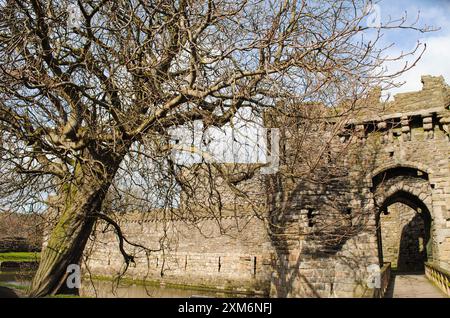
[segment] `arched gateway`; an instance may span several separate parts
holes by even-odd
[[[424,271],[424,263],[432,260],[433,241],[434,237],[432,223],[433,219],[431,211],[432,205],[432,187],[429,182],[429,178],[426,172],[413,168],[400,166],[383,171],[373,177],[373,191],[376,210],[378,254],[380,263],[389,262],[392,268],[404,272],[419,272]]]

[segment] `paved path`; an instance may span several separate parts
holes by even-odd
[[[446,295],[442,292],[427,279],[425,275],[421,274],[392,274],[391,281],[388,289],[386,293],[386,298],[446,298]]]

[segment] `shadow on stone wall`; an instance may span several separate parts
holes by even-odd
[[[355,127],[350,127],[344,134],[328,145],[329,151],[324,151],[322,155],[317,157],[317,166],[311,170],[302,166],[301,155],[308,156],[315,155],[320,147],[314,144],[310,150],[301,149],[291,162],[288,155],[284,163],[290,169],[298,173],[296,180],[290,180],[281,173],[275,176],[269,176],[267,182],[269,215],[270,219],[269,236],[275,251],[271,289],[271,296],[284,297],[354,297],[366,290],[367,267],[374,264],[381,265],[377,247],[377,226],[376,217],[377,209],[374,205],[373,196],[365,177],[377,167],[377,163],[384,154],[385,145],[377,139],[375,143],[368,142],[364,130],[359,130]],[[301,173],[309,170],[309,174]]]
[[[424,272],[424,264],[427,260],[427,249],[426,249],[429,238],[425,229],[425,219],[417,213],[412,220],[403,227],[401,234],[397,270],[401,272]]]
[[[353,250],[343,248],[348,241],[357,237],[361,234],[366,233],[374,214],[359,208],[352,208],[349,203],[353,198],[363,203],[368,199],[362,192],[352,195],[350,179],[344,174],[338,177],[329,176],[329,171],[323,171],[324,175],[319,171],[316,176],[321,181],[316,183],[306,180],[298,182],[293,191],[284,191],[284,185],[280,177],[273,176],[269,182],[269,189],[277,189],[278,197],[272,196],[269,205],[271,207],[269,236],[275,251],[275,256],[273,261],[274,275],[272,279],[271,295],[279,297],[333,297],[336,293],[336,288],[343,289],[344,294],[350,296],[354,293],[355,282],[364,277],[364,270],[367,265],[362,259],[365,252],[357,248]],[[367,237],[360,241],[367,250],[370,243]],[[371,232],[375,237],[375,226]]]

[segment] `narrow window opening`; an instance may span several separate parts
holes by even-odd
[[[308,209],[307,215],[308,223],[308,227],[312,227],[314,226],[313,217],[313,211],[314,213],[313,209]]]
[[[221,257],[219,257],[218,260],[218,272],[220,272],[221,268]]]

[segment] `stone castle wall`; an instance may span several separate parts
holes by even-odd
[[[256,292],[267,295],[269,288],[272,271],[272,249],[263,220],[250,216],[238,218],[230,217],[223,218],[219,223],[213,218],[202,218],[193,224],[189,222],[178,221],[168,222],[157,220],[136,219],[123,221],[122,226],[123,231],[131,241],[156,250],[147,255],[142,250],[135,254],[135,265],[131,264],[126,273],[127,277],[138,280],[159,281],[163,283],[168,283],[231,290],[238,292]],[[123,268],[124,262],[119,250],[116,235],[112,230],[100,235],[100,230],[94,247],[86,266],[97,275],[110,276],[119,274]],[[133,247],[128,245],[126,249],[133,254]]]
[[[396,188],[416,195],[425,204],[431,215],[432,221],[432,239],[434,259],[442,268],[450,269],[450,133],[449,129],[450,119],[450,106],[449,89],[441,77],[422,76],[422,81],[424,85],[422,91],[418,92],[399,94],[398,103],[390,102],[392,113],[384,115],[382,120],[374,121],[371,117],[362,118],[360,122],[367,129],[371,125],[379,128],[373,132],[367,132],[362,135],[364,147],[362,147],[361,156],[368,164],[371,178],[389,169],[398,169],[410,167],[417,170],[417,174],[426,175],[427,183],[427,189],[423,189],[416,181],[414,185],[397,184]],[[372,188],[372,182],[367,180]]]
[[[358,297],[365,293],[368,265],[395,260],[387,251],[385,260],[380,258],[379,232],[381,223],[378,218],[382,204],[396,203],[398,193],[408,193],[413,199],[424,204],[431,214],[431,241],[433,260],[444,269],[450,269],[450,144],[449,140],[450,109],[449,89],[441,78],[423,77],[423,91],[397,95],[394,102],[369,104],[366,111],[348,122],[347,129],[352,131],[351,138],[344,134],[338,139],[336,156],[329,150],[330,158],[319,153],[324,135],[310,136],[316,143],[302,145],[304,153],[318,155],[319,168],[315,172],[316,182],[306,175],[294,181],[290,176],[292,169],[302,172],[307,159],[286,152],[278,174],[268,176],[263,181],[254,179],[245,183],[247,188],[258,189],[253,194],[265,209],[264,213],[242,213],[246,205],[228,197],[228,207],[235,206],[234,212],[224,217],[214,211],[211,217],[200,218],[196,228],[180,220],[167,222],[134,219],[123,222],[123,232],[131,240],[159,249],[162,241],[165,250],[150,253],[148,259],[142,252],[136,256],[136,267],[130,267],[126,273],[128,277],[234,290],[238,289],[258,291],[270,296],[287,297]],[[117,239],[112,231],[102,233],[100,225],[96,234],[95,245],[86,251],[89,256],[87,266],[92,274],[107,275],[119,271],[124,262],[117,248]],[[291,127],[282,132],[287,146],[282,149],[295,149],[296,145],[290,146],[289,136],[295,134]],[[345,175],[337,181],[329,175]],[[384,248],[396,245],[388,239]]]

